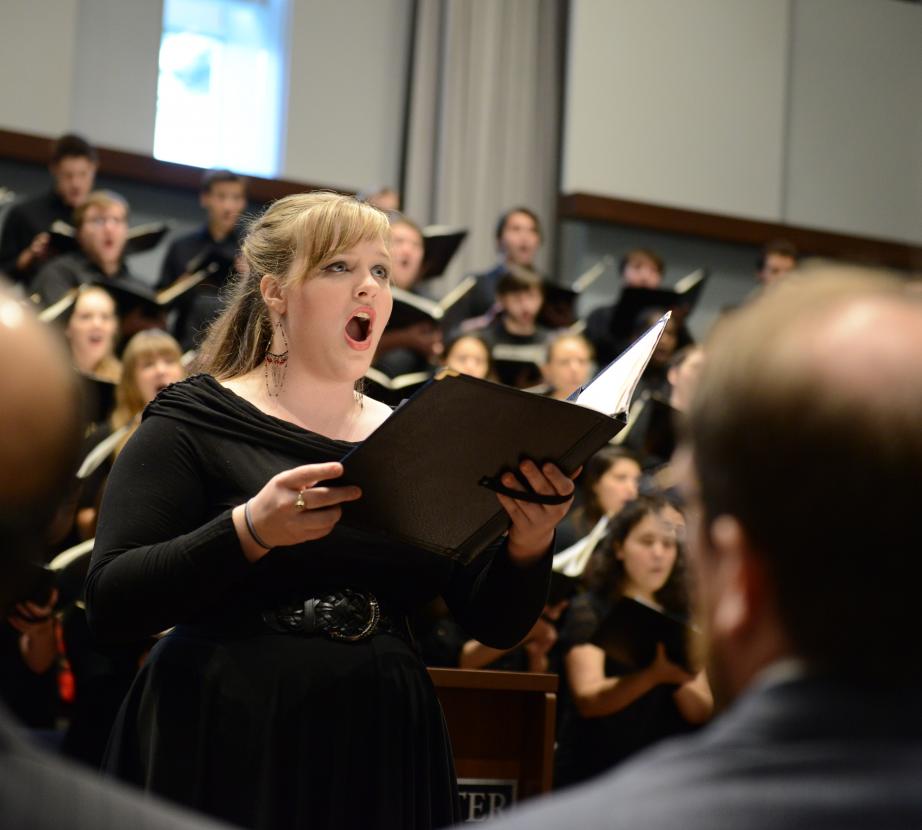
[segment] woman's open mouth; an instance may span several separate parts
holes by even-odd
[[[374,310],[366,307],[357,309],[350,318],[345,327],[345,338],[350,347],[357,350],[367,350],[371,345],[372,341],[371,337],[374,319]]]

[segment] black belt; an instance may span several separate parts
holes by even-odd
[[[377,633],[390,633],[412,643],[407,620],[404,615],[395,615],[383,610],[378,600],[370,593],[346,588],[341,590],[263,611],[260,618],[271,630],[280,633],[308,635],[322,633],[336,641],[355,642],[367,639]]]

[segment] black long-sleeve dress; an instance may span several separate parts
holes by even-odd
[[[273,550],[253,565],[243,556],[230,510],[258,491],[272,475],[301,464],[339,460],[351,446],[266,415],[207,375],[198,375],[161,392],[114,466],[104,498],[87,586],[89,624],[101,639],[128,641],[177,626],[157,644],[129,693],[109,742],[107,765],[112,772],[160,794],[241,825],[258,828],[439,827],[458,819],[454,773],[444,720],[430,680],[413,646],[400,636],[382,633],[356,643],[335,642],[323,635],[277,634],[261,622],[260,611],[346,587],[372,592],[393,616],[442,593],[459,622],[481,641],[504,648],[523,638],[543,608],[551,557],[525,570],[511,563],[501,542],[467,566],[339,525],[326,538]],[[400,470],[382,470],[382,474],[399,478]]]
[[[580,715],[567,689],[563,689],[562,715],[557,752],[555,758],[555,787],[561,788],[582,782],[607,771],[641,750],[665,738],[692,731],[696,728],[684,719],[673,697],[678,685],[661,683],[619,711],[600,717],[585,717]],[[592,642],[592,637],[613,606],[612,600],[587,591],[573,599],[568,607],[559,643],[564,655],[576,646]],[[604,663],[605,677],[624,677],[633,670],[606,655]]]

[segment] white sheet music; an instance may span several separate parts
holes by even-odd
[[[615,360],[603,370],[586,386],[570,399],[575,403],[595,410],[613,417],[628,412],[633,394],[642,375],[671,316],[671,312],[667,312]]]
[[[596,524],[589,534],[554,556],[552,566],[553,570],[566,576],[577,578],[581,576],[593,552],[608,528],[609,520],[608,516],[603,516]]]

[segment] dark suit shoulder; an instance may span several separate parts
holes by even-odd
[[[31,747],[15,731],[4,715],[0,715],[0,763],[4,772],[0,782],[0,806],[4,827],[28,828],[32,830],[58,830],[65,827],[75,830],[121,830],[128,827],[137,830],[218,830],[223,826],[94,775],[81,768]]]
[[[709,726],[696,734],[666,741],[598,779],[516,814],[501,828],[551,828],[574,824],[584,830],[619,828],[634,830],[664,830],[676,827],[691,830],[766,830],[783,826],[787,830],[857,830],[922,826],[922,789],[918,785],[918,772],[922,765],[922,734],[919,729],[918,693],[870,694],[833,684],[797,681],[748,693]]]

